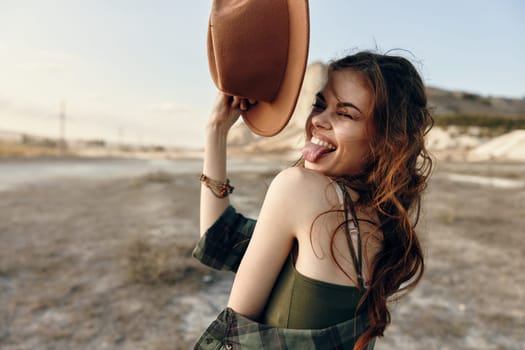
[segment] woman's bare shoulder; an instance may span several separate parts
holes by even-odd
[[[319,172],[299,167],[291,167],[282,171],[276,176],[272,182],[272,186],[282,186],[286,188],[286,191],[303,193],[306,192],[314,192],[322,188],[326,188],[333,180]]]
[[[291,202],[296,206],[296,209],[303,209],[307,211],[323,211],[331,208],[338,203],[338,198],[333,184],[334,180],[319,172],[299,167],[291,167],[282,171],[275,177],[270,186],[270,191],[278,193],[283,200]]]

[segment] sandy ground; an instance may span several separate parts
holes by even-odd
[[[24,349],[189,349],[195,339],[226,302],[232,274],[212,272],[193,261],[189,255],[197,237],[199,183],[196,175],[155,172],[147,175],[114,179],[62,179],[21,186],[0,192],[0,348],[5,350]],[[525,163],[451,163],[440,163],[425,197],[425,205],[420,230],[427,257],[427,269],[423,281],[413,293],[393,305],[393,322],[377,345],[376,349],[524,349],[525,339],[525,241]],[[247,171],[230,174],[237,191],[232,198],[235,205],[247,215],[255,215],[274,172]],[[512,180],[508,187],[487,179]]]

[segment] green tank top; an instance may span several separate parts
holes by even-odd
[[[284,266],[273,289],[263,315],[262,322],[274,327],[301,329],[321,329],[342,322],[356,316],[356,308],[363,293],[358,287],[337,285],[313,279],[301,274],[296,270],[290,257]]]
[[[334,284],[310,278],[298,272],[294,265],[292,253],[284,265],[273,288],[263,314],[262,322],[274,327],[301,329],[318,329],[325,328],[357,316],[357,306],[365,291],[361,272],[362,268],[361,240],[359,236],[359,229],[352,201],[343,184],[339,184],[336,188],[341,201],[346,209],[345,218],[348,225],[345,225],[345,231],[350,250],[358,276],[358,283],[361,288]],[[357,242],[352,242],[351,232],[357,233]],[[364,304],[359,310],[366,310]],[[348,214],[349,210],[353,218],[351,219]],[[355,248],[353,244],[357,244],[357,253]]]

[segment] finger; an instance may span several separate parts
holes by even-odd
[[[242,99],[240,102],[240,110],[242,111],[246,111],[247,109],[247,103],[246,99]]]
[[[248,101],[250,104],[251,105],[255,105],[257,102],[257,100],[253,99],[248,99]]]
[[[241,103],[241,98],[238,96],[233,96],[233,100],[231,104],[230,103],[231,108],[238,108],[240,103]]]

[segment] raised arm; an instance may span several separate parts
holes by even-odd
[[[303,204],[307,204],[298,188],[301,188],[301,176],[302,170],[298,168],[289,168],[280,173],[272,182],[269,188],[262,207],[259,216],[254,232],[236,275],[228,304],[234,310],[252,319],[256,320],[260,317],[276,279],[287,257],[290,253],[298,228],[303,221],[304,213]]]
[[[227,177],[226,166],[226,155],[227,151],[226,146],[228,133],[230,129],[239,117],[242,110],[249,108],[249,104],[247,100],[236,97],[229,96],[219,93],[212,111],[206,130],[206,135],[204,153],[203,174],[213,181],[225,182]],[[203,182],[201,186],[200,205],[200,234],[203,235],[206,231],[220,216],[229,205],[230,203],[228,196],[219,199]]]

